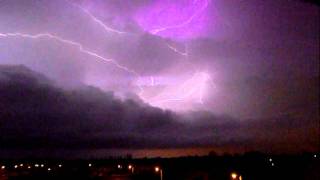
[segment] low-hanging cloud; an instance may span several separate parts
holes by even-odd
[[[153,107],[146,104],[129,99],[125,100],[120,100],[115,97],[112,92],[105,92],[97,88],[85,85],[76,89],[67,89],[59,87],[55,83],[44,76],[34,72],[24,66],[5,66],[0,66],[0,142],[2,150],[23,149],[35,149],[44,148],[57,149],[61,148],[68,149],[106,149],[115,148],[134,149],[149,148],[214,147],[244,146],[250,150],[266,150],[267,145],[278,145],[274,150],[285,149],[295,146],[297,150],[305,149],[309,150],[315,148],[317,144],[316,114],[311,114],[307,117],[297,118],[288,114],[268,119],[255,119],[242,121],[231,117],[214,115],[210,112],[197,111],[180,114],[174,112]],[[287,136],[279,138],[285,132]]]

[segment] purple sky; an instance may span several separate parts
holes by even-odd
[[[0,126],[1,144],[7,144],[7,149],[25,149],[25,142],[35,142],[33,148],[62,148],[68,144],[74,144],[74,149],[108,149],[112,148],[133,149],[141,149],[195,147],[208,147],[226,149],[234,152],[234,148],[243,144],[242,149],[272,152],[291,151],[315,150],[319,139],[318,83],[319,77],[319,5],[298,1],[276,0],[272,1],[254,0],[241,1],[235,0],[106,0],[28,0],[1,0],[0,5],[0,78],[2,85],[0,103]],[[63,101],[68,102],[76,108],[61,110],[62,103],[55,100],[62,96]],[[31,98],[26,101],[24,96],[31,96],[33,91],[45,99]],[[23,139],[11,134],[13,132],[30,134]],[[35,105],[37,101],[48,105],[41,109]],[[47,138],[53,145],[43,145],[42,141]],[[70,140],[60,139],[64,134],[70,134]],[[19,89],[32,89],[21,95]],[[16,120],[20,116],[25,118],[28,122]],[[27,69],[23,67],[5,66],[23,64]],[[116,124],[120,124],[118,129],[110,131]],[[50,126],[55,126],[51,130],[39,125]],[[16,77],[23,77],[24,83]],[[143,137],[144,133],[149,134],[148,138]],[[82,112],[92,106],[88,112]],[[37,129],[40,133],[31,133]],[[124,145],[118,141],[127,141]],[[41,84],[46,84],[44,90]],[[37,79],[35,83],[30,79]],[[120,117],[117,113],[123,113]]]

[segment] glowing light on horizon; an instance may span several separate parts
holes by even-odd
[[[236,179],[238,175],[235,173],[231,173],[231,177],[232,179]]]
[[[160,170],[160,168],[159,167],[155,167],[155,172],[159,172]]]

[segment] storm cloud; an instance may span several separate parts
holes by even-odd
[[[14,156],[23,150],[35,151],[42,148],[75,150],[88,149],[133,149],[210,148],[236,152],[251,150],[259,150],[267,152],[307,151],[316,149],[319,138],[319,11],[319,5],[310,1],[292,0],[278,0],[274,1],[252,0],[241,1],[235,0],[96,0],[1,0],[0,5],[0,155],[9,152],[18,152]]]
[[[112,92],[105,92],[97,88],[83,85],[80,89],[67,89],[59,87],[55,83],[44,76],[32,71],[24,66],[0,66],[0,104],[1,108],[0,115],[1,122],[0,127],[0,142],[2,150],[29,149],[47,148],[52,149],[107,149],[111,148],[132,149],[172,148],[193,147],[222,147],[237,146],[251,150],[260,149],[266,151],[267,144],[275,147],[271,151],[279,151],[283,148],[295,147],[294,151],[314,149],[317,145],[317,112],[316,108],[307,117],[305,112],[302,117],[294,117],[291,113],[269,119],[262,119],[240,120],[225,116],[214,115],[210,112],[192,112],[181,114],[153,107],[143,103],[128,99],[120,100],[115,97]],[[285,133],[285,137],[279,138]]]

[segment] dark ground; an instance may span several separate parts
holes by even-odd
[[[306,180],[320,180],[320,160],[319,153],[308,153],[297,155],[266,155],[259,153],[247,153],[243,155],[232,155],[217,156],[213,155],[201,157],[193,156],[194,157],[140,159],[122,158],[98,160],[48,160],[41,159],[25,160],[0,160],[0,165],[6,167],[0,170],[0,180],[11,179],[103,179],[126,180],[134,179],[149,180],[160,180],[160,170],[156,173],[155,166],[162,170],[163,176],[163,180],[216,180],[225,180],[232,179],[231,174],[236,172],[237,176],[235,179],[254,180],[259,180],[270,179],[274,180],[279,179],[289,180],[293,179]],[[40,167],[42,163],[45,167]],[[39,167],[35,167],[37,163]],[[17,164],[17,168],[13,167]]]

